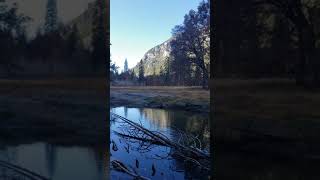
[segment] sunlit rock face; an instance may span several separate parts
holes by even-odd
[[[171,38],[169,39],[163,43],[152,48],[148,51],[145,54],[142,59],[144,66],[145,76],[155,75],[159,75],[160,73],[161,67],[164,69],[166,62],[170,56],[171,51],[171,47],[170,45],[173,39],[174,38]],[[139,64],[133,68],[137,76],[138,76],[139,68]]]
[[[69,26],[76,25],[79,31],[82,41],[86,47],[90,48],[91,44],[92,32],[92,26],[95,10],[95,6],[96,6],[94,2],[92,2],[88,4],[88,8],[81,14],[77,17],[72,20],[67,24],[71,25]],[[110,2],[108,1],[107,0],[105,6],[106,14],[109,15],[110,13]],[[105,27],[108,32],[109,30],[109,18],[106,18],[105,21],[106,23],[104,24],[108,27]],[[109,32],[106,33],[109,34]]]

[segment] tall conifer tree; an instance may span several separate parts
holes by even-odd
[[[93,20],[93,26],[92,33],[93,31],[92,42],[92,46],[93,50],[92,53],[93,63],[93,67],[96,71],[100,65],[100,67],[107,64],[107,59],[108,55],[107,48],[108,39],[107,34],[107,23],[106,12],[107,14],[106,6],[106,2],[103,0],[96,0],[95,4],[95,8]]]
[[[56,0],[48,0],[47,3],[47,10],[45,20],[45,28],[44,26],[45,33],[48,33],[56,30],[58,26],[57,23],[57,4]]]
[[[125,59],[124,66],[124,72],[127,72],[128,70],[128,63],[127,59]]]

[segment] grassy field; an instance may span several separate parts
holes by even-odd
[[[223,79],[218,79],[214,81],[214,93],[213,97],[214,111],[215,137],[217,142],[223,142],[224,144],[241,142],[246,144],[247,149],[252,149],[257,148],[261,150],[269,149],[274,151],[283,149],[283,153],[287,153],[292,150],[311,151],[315,151],[318,153],[319,148],[317,143],[320,138],[320,109],[320,93],[317,91],[312,91],[296,86],[294,80],[282,79],[239,80]],[[283,138],[285,141],[275,142]],[[250,141],[255,141],[258,143],[247,143]],[[264,144],[262,143],[268,141]]]
[[[112,86],[110,89],[111,95],[110,102],[112,106],[124,106],[122,105],[137,107],[150,107],[157,108],[180,109],[189,110],[199,112],[209,112],[210,96],[210,91],[204,90],[200,87],[188,87],[166,86]]]
[[[319,109],[320,101],[320,93],[307,90],[296,86],[294,81],[286,80],[237,80],[239,81],[230,80],[224,81],[219,79],[216,83],[214,98],[216,106],[217,113],[223,113],[223,116],[252,117],[274,119],[286,119],[295,120],[320,118],[320,113]]]
[[[0,111],[1,125],[0,127],[1,141],[9,140],[24,141],[37,141],[41,140],[60,143],[67,143],[88,144],[103,143],[107,136],[106,130],[107,124],[107,119],[106,115],[107,109],[107,86],[103,78],[90,78],[86,79],[64,79],[26,80],[0,80]]]
[[[18,79],[14,80],[6,79],[0,79],[0,90],[19,88],[32,88],[36,89],[47,88],[54,88],[73,89],[88,90],[88,89],[100,91],[104,93],[105,93],[105,89],[108,87],[107,83],[106,78],[73,78],[57,79],[51,78],[53,79],[24,79],[22,80]]]

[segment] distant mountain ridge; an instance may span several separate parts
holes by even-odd
[[[166,61],[169,57],[170,60],[171,46],[172,45],[170,45],[173,39],[172,37],[161,44],[154,47],[147,51],[144,55],[142,59],[144,66],[144,76],[157,75],[161,74],[160,73],[161,67],[164,68]],[[139,70],[139,66],[140,60],[139,62],[133,69],[134,72],[136,76],[138,76]]]

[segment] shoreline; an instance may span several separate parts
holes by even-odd
[[[212,130],[217,151],[230,151],[246,153],[252,153],[258,156],[268,153],[270,157],[285,158],[294,158],[301,157],[301,159],[320,160],[320,146],[317,142],[320,137],[318,131],[320,127],[320,111],[316,110],[320,105],[320,93],[304,89],[296,86],[294,80],[286,79],[252,79],[248,80],[232,79],[218,79],[214,81],[215,102],[214,123],[216,128]],[[128,87],[111,87],[110,98],[110,104],[114,106],[121,106],[147,108],[155,108],[185,110],[194,112],[205,113],[209,113],[209,92],[207,92],[207,100],[199,94],[206,92],[199,88],[187,87],[177,87],[137,86],[139,87],[130,86]]]
[[[213,137],[217,151],[226,151],[230,150],[252,152],[262,152],[277,155],[294,157],[298,155],[308,157],[312,159],[320,159],[320,146],[317,142],[319,138],[320,120],[320,113],[317,109],[320,105],[320,93],[303,89],[295,86],[294,81],[278,79],[256,80],[229,80],[217,79],[215,83],[215,106],[214,119],[215,129],[210,130],[215,133]],[[108,122],[106,103],[106,90],[107,86],[104,79],[88,80],[74,80],[47,81],[39,80],[23,80],[23,84],[18,80],[0,80],[0,100],[4,103],[0,104],[0,118],[3,119],[0,133],[3,141],[11,138],[14,142],[21,141],[37,141],[43,139],[49,142],[67,144],[85,144],[89,145],[100,144],[105,144],[108,136],[105,128]],[[209,113],[210,107],[209,91],[196,87],[110,87],[110,106],[120,106],[185,110],[200,113]],[[15,133],[11,132],[13,128],[17,129]]]
[[[0,104],[0,118],[3,119],[1,123],[0,132],[1,136],[0,141],[10,143],[11,141],[14,143],[22,142],[43,141],[55,144],[72,144],[92,146],[106,144],[107,133],[106,135],[107,120],[106,116],[107,112],[106,108],[106,86],[102,79],[97,78],[91,79],[87,79],[41,80],[0,80],[0,99],[3,103]]]

